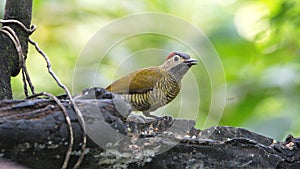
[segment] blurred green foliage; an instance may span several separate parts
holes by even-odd
[[[223,64],[227,83],[227,101],[220,125],[225,125],[245,127],[280,140],[290,132],[299,137],[300,133],[300,39],[300,2],[296,0],[262,0],[258,1],[248,0],[215,0],[211,1],[197,0],[175,1],[147,0],[143,1],[75,0],[34,0],[33,18],[32,23],[36,24],[39,29],[31,36],[49,56],[54,70],[64,83],[71,89],[74,70],[77,58],[84,46],[93,35],[100,29],[111,22],[121,17],[136,13],[149,12],[167,13],[182,18],[200,29],[207,36],[218,53]],[[45,64],[41,57],[31,48],[27,63],[32,79],[37,91],[46,91],[58,94],[63,92],[48,75]],[[132,42],[130,51],[134,51],[143,45],[156,46],[164,46],[167,40],[153,36],[148,36]],[[103,67],[106,69],[100,74],[107,79],[99,86],[104,87],[111,81],[113,76],[111,72],[115,72],[118,65],[114,65],[114,59],[105,58]],[[19,76],[12,81],[15,98],[23,98],[21,77]],[[148,63],[155,64],[149,60],[140,59],[132,64],[132,69],[142,67]],[[200,107],[197,126],[201,127],[206,110]],[[81,92],[76,89],[73,94]],[[121,72],[127,74],[124,68]]]

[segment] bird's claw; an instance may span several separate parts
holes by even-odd
[[[146,120],[143,116],[139,115],[130,114],[128,118],[127,117],[127,122],[141,123],[145,123],[146,121]]]

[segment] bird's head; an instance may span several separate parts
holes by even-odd
[[[191,59],[189,55],[185,53],[179,52],[172,52],[167,56],[166,60],[162,66],[172,77],[179,81],[182,79],[182,78],[186,73],[190,67],[197,64],[197,60],[195,59]]]

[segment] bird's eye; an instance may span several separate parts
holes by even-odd
[[[175,62],[179,60],[179,56],[174,56],[174,60]]]

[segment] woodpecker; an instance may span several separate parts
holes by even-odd
[[[127,102],[131,105],[133,111],[142,111],[145,116],[150,117],[157,117],[149,113],[171,102],[178,94],[180,90],[181,86],[181,81],[183,77],[192,66],[197,64],[197,60],[191,58],[188,54],[180,52],[172,52],[167,56],[165,61],[162,65],[158,66],[153,66],[135,71],[115,81],[106,88],[106,90],[122,95]]]

